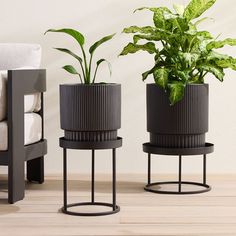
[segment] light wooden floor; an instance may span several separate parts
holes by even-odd
[[[6,181],[4,176],[0,176],[0,236],[41,236],[48,235],[59,236],[63,235],[67,236],[76,235],[98,235],[102,236],[111,235],[156,235],[203,236],[208,235],[221,236],[225,236],[229,235],[236,236],[236,175],[232,176],[209,176],[209,183],[214,187],[211,192],[199,195],[181,196],[160,195],[149,193],[143,191],[143,186],[145,182],[145,176],[131,175],[118,175],[118,193],[117,197],[118,203],[121,207],[121,212],[115,215],[89,218],[64,215],[58,211],[62,204],[62,191],[61,176],[55,176],[47,177],[44,185],[27,184],[26,199],[14,205],[8,205],[4,199],[7,193],[2,190],[6,185]],[[89,190],[89,182],[86,176],[71,176],[69,182],[71,201],[86,200]],[[96,187],[97,193],[97,200],[104,201],[110,201],[110,176],[98,176],[98,182]],[[78,183],[75,179],[79,177],[81,179]],[[163,175],[161,179],[165,179]]]

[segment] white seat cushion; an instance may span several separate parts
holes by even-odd
[[[0,121],[3,121],[5,118],[6,120],[7,106],[7,78],[7,71],[0,71]],[[36,112],[40,110],[41,108],[41,97],[40,93],[35,93],[37,94],[26,95],[24,98],[24,111],[25,113],[30,112]],[[22,68],[18,68],[18,70],[21,69],[34,69],[29,67],[25,68],[26,67]]]
[[[24,134],[24,144],[26,145],[34,143],[40,141],[42,137],[42,120],[41,116],[35,113],[27,113],[25,114],[25,118],[24,125],[25,123]],[[0,123],[0,151],[4,151],[8,150],[8,128],[7,121],[3,121],[1,122]]]

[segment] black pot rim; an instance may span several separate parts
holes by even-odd
[[[188,84],[185,86],[209,86],[209,84],[207,83],[200,83],[202,84],[198,83],[200,84]],[[156,85],[158,88],[158,85],[154,83],[149,83],[146,85]]]
[[[71,86],[86,87],[90,87],[105,86],[115,86],[120,85],[122,84],[114,83],[102,83],[86,84],[77,83],[74,83],[70,84],[60,84],[60,86]]]

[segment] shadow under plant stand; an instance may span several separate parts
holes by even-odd
[[[63,187],[64,197],[64,205],[62,208],[62,212],[66,214],[77,216],[101,216],[108,215],[116,213],[120,211],[120,207],[116,203],[116,148],[122,147],[122,138],[117,138],[117,140],[106,141],[100,142],[82,142],[70,141],[60,137],[60,145],[63,149],[63,181],[64,189]],[[84,202],[69,204],[67,202],[67,149],[90,150],[92,151],[91,178],[91,202]],[[104,149],[112,149],[112,203],[100,202],[95,201],[95,150],[101,150]],[[108,211],[98,212],[87,213],[89,212],[76,212],[67,209],[75,207],[79,207],[80,206],[102,206],[112,208]]]
[[[147,191],[155,193],[164,194],[197,194],[207,192],[211,190],[211,187],[207,184],[206,177],[206,155],[212,153],[214,150],[214,145],[210,143],[206,143],[205,146],[201,147],[193,148],[163,148],[152,145],[150,143],[147,143],[143,144],[143,151],[148,154],[148,184],[143,188]],[[155,182],[151,183],[151,154],[162,155],[169,155],[178,156],[179,160],[178,177],[178,181]],[[183,181],[182,178],[182,162],[183,156],[191,156],[198,155],[202,155],[203,157],[203,178],[202,182],[197,182]],[[182,186],[185,185],[189,185],[202,187],[202,190],[183,191]],[[178,187],[178,191],[172,191],[162,190],[161,187],[166,186],[167,185],[177,185]],[[155,188],[152,188],[157,186],[161,188],[157,189],[153,189]]]

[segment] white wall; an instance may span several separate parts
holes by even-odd
[[[109,79],[107,67],[103,66],[99,74],[99,80],[122,83],[122,128],[119,133],[124,139],[124,145],[118,152],[118,172],[123,173],[146,173],[146,156],[142,151],[142,143],[148,141],[148,135],[146,131],[145,106],[145,85],[141,80],[141,73],[152,66],[152,57],[144,53],[118,58],[118,54],[128,41],[129,37],[120,33],[123,28],[134,24],[141,25],[151,24],[152,15],[148,12],[132,13],[134,9],[144,6],[157,6],[164,4],[169,6],[173,3],[187,3],[187,1],[178,0],[174,1],[150,0],[66,0],[43,0],[39,1],[33,0],[0,0],[1,13],[0,14],[0,42],[11,42],[40,43],[43,48],[43,59],[42,68],[47,68],[47,74],[46,113],[46,136],[48,140],[49,151],[46,160],[46,173],[62,172],[62,151],[58,146],[58,139],[63,133],[60,129],[59,123],[58,86],[62,83],[75,82],[77,80],[59,68],[66,64],[75,63],[72,58],[53,50],[52,47],[67,47],[75,51],[79,49],[74,41],[68,37],[61,34],[52,34],[44,36],[43,33],[50,28],[72,27],[78,29],[86,35],[88,45],[105,35],[117,32],[116,38],[97,50],[97,58],[105,57],[113,64],[113,76]],[[216,144],[216,152],[209,157],[209,172],[214,173],[236,173],[236,108],[235,104],[236,98],[236,72],[227,71],[224,84],[211,77],[206,81],[210,83],[210,130],[208,136],[208,140]],[[236,37],[236,30],[235,26],[236,18],[236,0],[218,0],[214,7],[207,14],[216,20],[205,22],[206,28],[212,31],[216,36],[220,33],[225,37]],[[88,172],[90,167],[90,153],[83,151],[70,151],[70,172]],[[155,169],[161,172],[175,172],[177,161],[171,157],[164,157],[157,160]],[[110,171],[110,152],[100,151],[96,160],[98,171],[103,172]],[[193,157],[186,160],[185,167],[188,172],[197,172],[201,170],[201,160]],[[236,48],[226,48],[226,52],[236,56]]]

